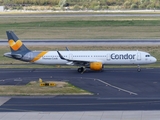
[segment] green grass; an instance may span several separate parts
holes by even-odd
[[[0,38],[2,39],[6,39],[6,34],[4,33],[8,30],[12,30],[18,35],[20,39],[74,39],[119,39],[126,38],[124,39],[131,38],[160,38],[160,17],[106,17],[64,17],[66,18],[58,17],[43,17],[35,18],[37,17],[26,18],[28,17],[20,18],[17,17],[7,18],[4,17],[0,18]]]
[[[86,94],[90,95],[92,94],[88,92],[88,91],[80,89],[81,88],[76,87],[69,83],[64,82],[52,81],[49,82],[53,82],[57,85],[53,87],[54,86],[46,86],[40,87],[40,83],[36,81],[32,81],[26,85],[19,85],[15,86],[5,85],[1,85],[0,88],[0,95],[81,95],[79,94],[83,95]]]
[[[36,28],[30,27],[11,27],[7,29],[7,27],[4,27],[0,28],[0,38],[6,39],[6,30],[13,30],[18,36],[21,40],[26,39],[44,39],[42,40],[49,39],[91,39],[130,39],[128,38],[135,39],[145,39],[145,38],[149,39],[160,38],[160,26],[113,26],[115,27],[111,26],[98,26],[96,27],[34,27]]]
[[[18,22],[14,23],[12,23],[0,24],[0,27],[19,27],[17,28],[25,27],[29,27],[33,28],[40,27],[38,28],[45,27],[88,27],[107,26],[105,27],[110,26],[160,26],[160,20],[126,20],[128,21],[124,20],[125,21],[117,20],[106,20],[92,21],[88,21],[79,20],[75,21],[50,21],[34,22],[16,23]]]

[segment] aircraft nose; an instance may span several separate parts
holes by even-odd
[[[153,62],[156,62],[157,60],[154,56],[153,58]]]

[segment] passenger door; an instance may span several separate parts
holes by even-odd
[[[137,52],[137,60],[141,60],[141,53],[139,52]]]

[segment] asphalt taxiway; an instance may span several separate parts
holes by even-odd
[[[22,112],[31,111],[90,111],[113,110],[160,110],[160,93],[159,95],[160,87],[160,68],[143,68],[141,72],[137,72],[135,68],[110,68],[100,72],[88,71],[84,74],[80,74],[74,69],[0,69],[0,85],[22,85],[27,83],[30,81],[41,78],[44,80],[52,80],[67,81],[76,86],[89,91],[93,93],[93,95],[74,95],[42,96],[7,96],[2,98],[7,98],[5,102],[2,103],[0,107],[0,111],[18,111]]]

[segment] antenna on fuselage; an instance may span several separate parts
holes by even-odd
[[[67,46],[66,48],[65,46],[66,50],[66,51],[70,51]]]

